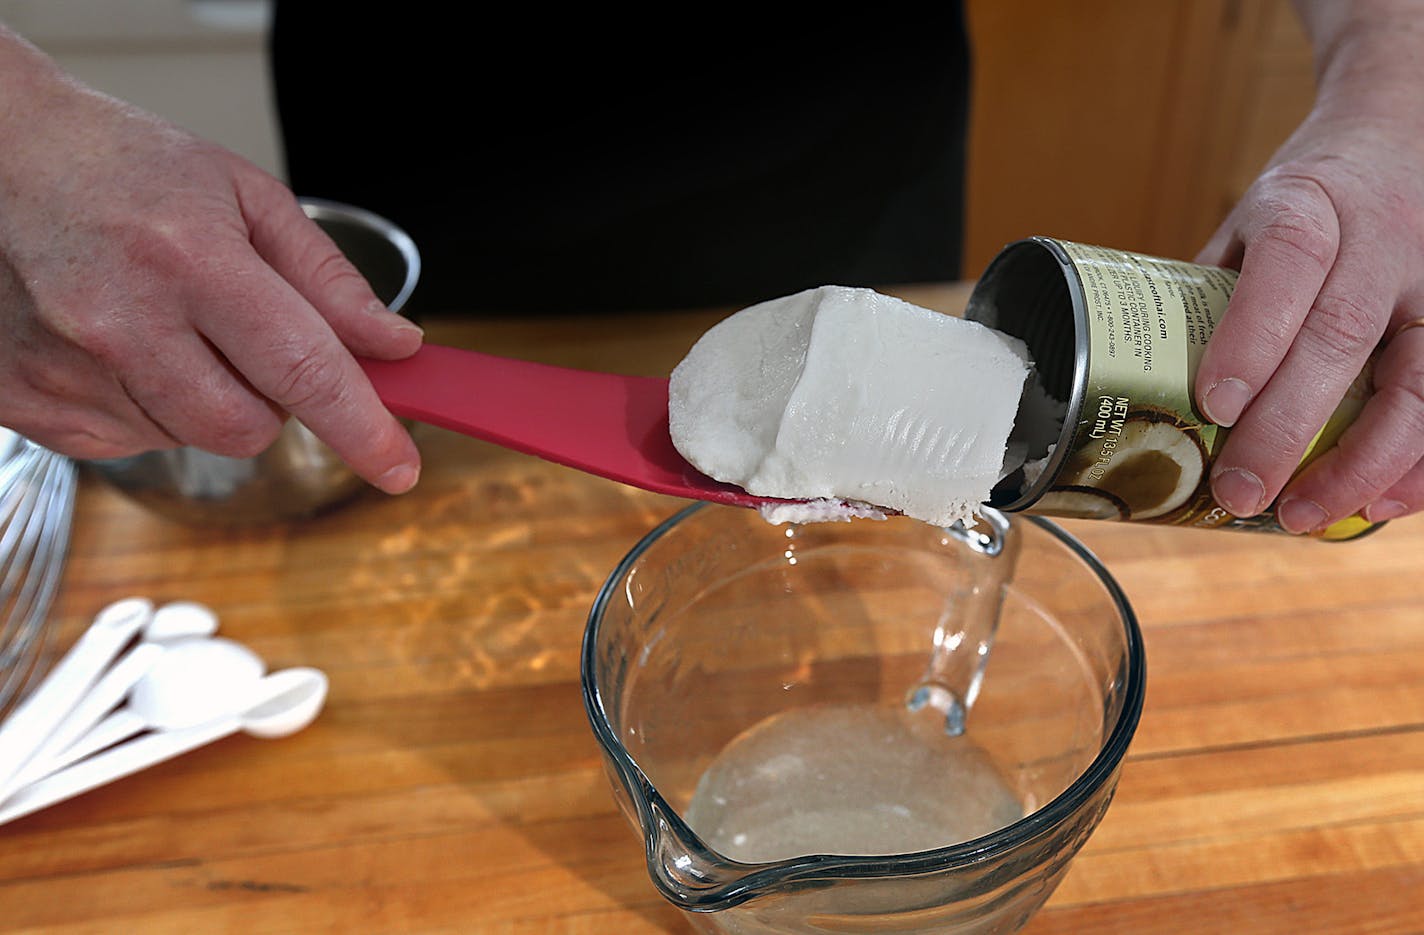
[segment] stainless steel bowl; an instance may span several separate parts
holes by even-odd
[[[228,458],[190,447],[144,453],[137,456],[89,462],[94,472],[129,496],[157,512],[184,522],[247,525],[310,517],[345,502],[362,489],[363,483],[336,454],[296,420],[290,420],[272,446],[253,458]],[[410,237],[395,224],[367,210],[321,199],[301,199],[303,210],[331,237],[392,311],[400,311],[417,285],[421,265],[419,251]]]

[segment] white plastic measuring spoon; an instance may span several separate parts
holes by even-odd
[[[207,606],[193,601],[175,601],[164,604],[156,609],[151,620],[144,628],[144,639],[150,642],[163,643],[196,636],[212,636],[218,629],[218,618],[215,612]]]
[[[277,671],[250,685],[235,713],[196,726],[158,731],[122,744],[18,790],[0,809],[0,825],[241,731],[267,740],[295,733],[310,724],[322,708],[328,691],[328,679],[320,670],[302,667]]]
[[[117,705],[130,688],[164,652],[164,647],[157,644],[142,643],[122,657],[100,677],[28,759],[25,765],[7,783],[0,787],[0,803],[10,792],[62,767],[57,757]]]
[[[20,439],[17,433],[0,425],[0,463],[3,463],[20,444]]]
[[[250,688],[261,679],[266,666],[259,656],[242,644],[219,637],[196,637],[168,643],[157,660],[132,684],[127,703],[104,718],[66,748],[41,775],[48,774],[146,730],[186,728],[222,717],[238,709]],[[16,785],[5,791],[14,793]]]
[[[5,788],[14,776],[19,773],[64,717],[71,711],[123,647],[147,624],[154,611],[152,603],[145,598],[129,598],[107,606],[43,681],[0,727],[0,788]]]
[[[101,676],[58,724],[47,739],[9,783],[0,786],[0,803],[6,799],[9,792],[66,766],[135,732],[131,728],[115,735],[112,724],[107,733],[87,737],[87,742],[76,744],[116,707],[129,691],[162,655],[167,647],[182,639],[211,636],[218,627],[217,616],[209,607],[190,601],[167,603],[156,610],[142,629],[143,642],[129,651]]]

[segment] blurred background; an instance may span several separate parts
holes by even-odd
[[[1026,235],[1041,234],[1190,260],[1273,153],[1310,109],[1314,88],[1311,50],[1288,0],[1087,0],[1073,4],[1046,0],[969,0],[970,28],[976,52],[964,273],[976,276],[1003,243]]]
[[[1313,81],[1309,46],[1287,0],[1084,0],[967,0],[975,56],[964,272],[975,277],[1004,243],[1033,233],[1174,257],[1191,258],[1311,104]],[[280,178],[283,172],[266,68],[268,0],[0,0],[0,19],[33,41],[85,82],[167,117],[246,156]]]
[[[266,35],[270,17],[270,0],[0,0],[0,20],[35,44],[85,83],[159,114],[204,137],[219,142],[278,176],[283,175],[266,58]]]

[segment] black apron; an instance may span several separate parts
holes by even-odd
[[[270,56],[289,181],[298,194],[344,200],[386,216],[412,234],[425,260],[413,307],[426,312],[570,311],[743,305],[823,284],[875,286],[956,279],[960,271],[969,56],[961,2],[892,28],[840,17],[814,26],[746,18],[706,23],[709,14],[682,8],[682,26],[655,19],[502,10],[499,19],[481,20],[470,6],[413,2],[379,7],[396,12],[374,17],[370,6],[296,1],[276,4]]]

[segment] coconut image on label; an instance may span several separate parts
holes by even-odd
[[[1119,420],[1113,420],[1111,432],[1097,438],[1089,437],[1079,446],[1045,496],[1051,506],[1086,518],[1143,520],[1163,518],[1192,503],[1205,481],[1209,462],[1207,449],[1200,435],[1200,427],[1165,408],[1149,406],[1130,410]]]
[[[1127,504],[1114,494],[1094,487],[1081,485],[1063,485],[1048,489],[1037,502],[1041,509],[1056,515],[1072,518],[1125,521],[1129,518],[1130,512]]]

